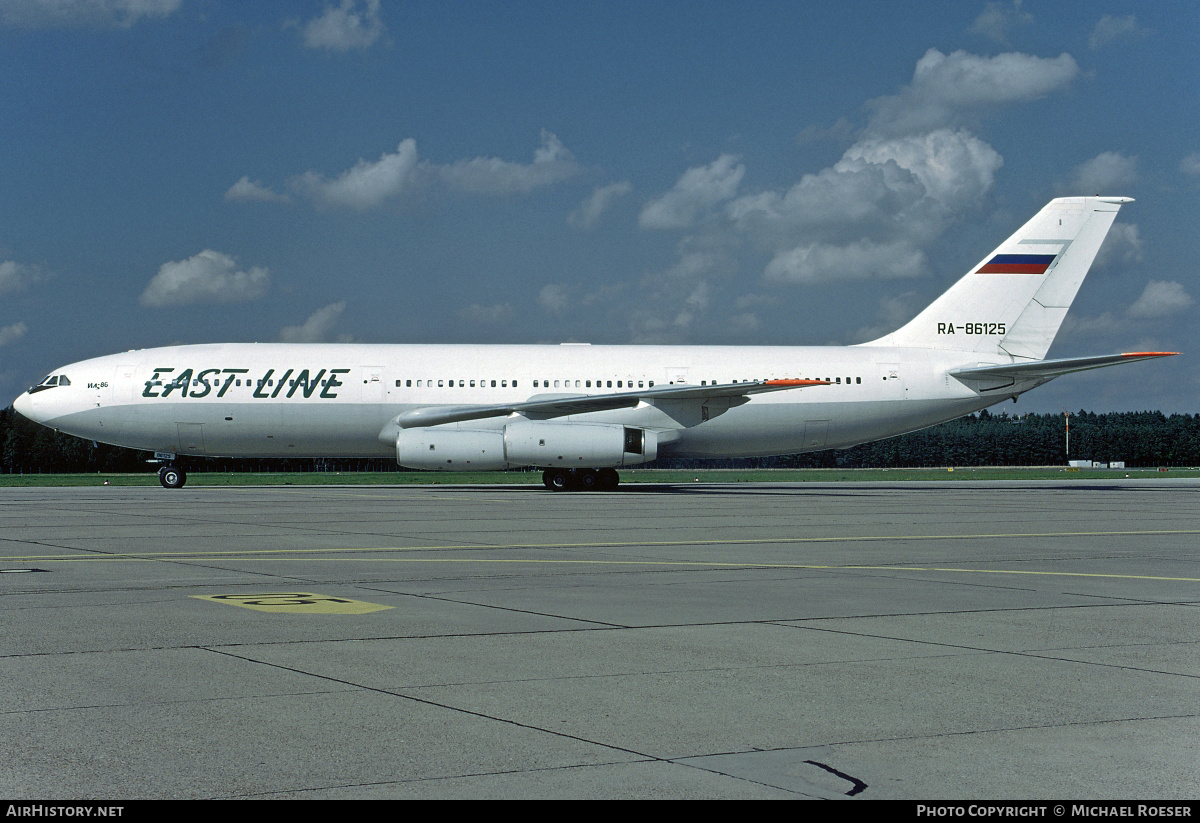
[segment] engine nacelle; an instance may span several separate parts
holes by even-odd
[[[525,421],[507,425],[503,430],[468,430],[421,427],[400,430],[396,440],[397,464],[408,468],[441,471],[489,471],[522,466],[580,468],[604,468],[634,465],[651,461],[657,457],[657,434],[651,431],[614,424],[565,423],[544,421]]]
[[[632,465],[653,461],[657,456],[657,434],[652,431],[612,424],[568,423],[544,421],[528,421],[509,424],[504,431],[505,454],[510,465],[526,465],[544,468],[557,467],[598,468]]]
[[[397,464],[408,468],[445,471],[487,471],[507,468],[504,445],[504,435],[499,431],[450,430],[431,428],[401,429],[396,441]]]

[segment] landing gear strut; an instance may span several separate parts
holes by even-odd
[[[186,483],[186,472],[178,467],[170,465],[161,466],[158,472],[159,481],[164,488],[180,488]]]
[[[581,490],[586,491],[601,490],[608,491],[615,490],[619,483],[619,476],[616,470],[611,468],[596,469],[575,469],[554,468],[543,471],[543,483],[549,489],[555,491],[568,491]]]

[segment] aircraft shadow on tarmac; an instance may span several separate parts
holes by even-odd
[[[695,483],[627,483],[612,491],[602,492],[548,492],[542,485],[504,485],[496,484],[430,485],[425,488],[436,488],[440,491],[473,494],[480,492],[518,494],[549,494],[566,497],[592,497],[608,494],[657,494],[690,496],[743,494],[815,497],[820,496],[835,497],[856,496],[877,493],[893,486],[882,488],[873,482],[869,485],[848,484],[835,490],[825,483],[766,483]],[[1083,484],[1055,481],[1054,490],[1090,492],[1149,491],[1153,489],[1103,484]],[[1007,485],[968,486],[956,480],[955,489],[962,492],[993,494],[998,491],[1027,489],[1027,485],[1019,480]]]

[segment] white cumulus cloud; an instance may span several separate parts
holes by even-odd
[[[22,337],[28,330],[26,324],[19,320],[17,323],[4,327],[0,327],[0,346],[6,345]]]
[[[148,284],[139,301],[144,306],[154,308],[201,303],[227,303],[248,301],[259,298],[266,294],[269,284],[269,270],[262,267],[253,267],[247,271],[239,271],[234,257],[207,248],[193,257],[181,261],[164,263]]]
[[[568,223],[579,228],[590,229],[596,226],[605,212],[620,198],[632,192],[632,185],[628,180],[601,187],[596,188],[590,196],[576,209],[568,217]]]
[[[1115,263],[1134,264],[1141,262],[1143,245],[1137,224],[1128,224],[1116,222],[1111,227],[1096,256],[1094,264],[1098,269]]]
[[[1056,58],[1043,58],[1020,53],[1005,53],[991,57],[975,55],[960,50],[947,55],[931,47],[917,63],[912,82],[895,95],[869,101],[868,106],[873,112],[869,128],[873,132],[891,135],[918,133],[960,124],[964,121],[992,112],[1000,105],[1037,99],[1067,87],[1080,71],[1074,58],[1065,53]]]
[[[855,161],[881,165],[891,162],[912,173],[921,184],[925,196],[945,211],[958,211],[976,202],[993,186],[995,173],[1003,164],[1002,158],[990,145],[967,132],[942,129],[930,133],[889,140],[869,138],[851,147],[846,153],[843,160],[847,167],[854,167]]]
[[[1031,24],[1034,16],[1022,10],[1022,0],[1014,0],[1010,5],[1000,2],[991,2],[987,3],[984,10],[976,19],[971,29],[972,32],[983,35],[996,42],[1003,45],[1008,43],[1008,30],[1014,26]]]
[[[859,328],[851,336],[853,341],[861,342],[871,341],[888,334],[903,326],[917,314],[924,306],[923,296],[914,291],[909,291],[893,297],[887,296],[880,299],[876,315],[877,323]]]
[[[340,52],[371,47],[386,31],[380,15],[380,0],[366,0],[364,7],[360,12],[358,0],[343,0],[339,7],[327,6],[322,15],[309,21],[305,26],[303,33],[305,47]]]
[[[521,164],[494,158],[474,158],[432,168],[449,187],[476,194],[503,195],[526,193],[534,189],[552,184],[575,175],[581,170],[570,152],[553,133],[543,130],[541,134],[541,145],[535,150],[532,164]]]
[[[379,206],[386,200],[397,195],[413,184],[414,176],[418,167],[416,141],[410,138],[400,143],[395,154],[384,153],[378,161],[371,162],[363,159],[333,180],[328,180],[318,173],[310,171],[289,181],[289,187],[321,204],[353,208],[363,210]]]
[[[925,273],[926,263],[924,254],[905,241],[880,244],[867,239],[839,246],[816,243],[791,249],[777,254],[767,266],[765,273],[768,280],[782,282],[806,284],[854,279],[915,277]]]
[[[538,305],[549,313],[557,315],[561,314],[568,308],[570,297],[570,290],[565,284],[552,284],[545,285],[540,291],[537,300]]]
[[[285,327],[281,329],[279,338],[282,343],[314,343],[325,342],[329,340],[336,324],[342,315],[346,307],[345,301],[340,301],[320,308],[311,314],[303,324]]]
[[[706,237],[686,237],[679,243],[677,263],[667,269],[649,274],[642,279],[642,292],[633,304],[624,299],[618,310],[628,323],[633,343],[674,343],[686,341],[691,331],[713,321],[711,308],[720,283],[728,279],[738,271],[737,261],[723,244]]]
[[[2,261],[0,265],[0,294],[20,291],[33,284],[44,280],[45,276],[41,269],[37,267],[12,261]]]
[[[243,176],[225,192],[224,199],[230,201],[288,202],[290,198],[283,194],[279,194],[264,186],[258,181],[251,181],[248,176]]]
[[[639,224],[645,229],[669,229],[686,228],[692,224],[701,212],[735,196],[746,169],[734,155],[724,154],[709,165],[688,169],[680,178],[672,189],[660,197],[646,204],[639,217]]]
[[[315,205],[366,210],[379,207],[387,201],[407,193],[435,186],[476,195],[501,196],[527,193],[537,188],[550,185],[578,174],[581,168],[555,134],[543,130],[539,148],[535,150],[532,163],[523,164],[492,157],[479,157],[446,164],[437,164],[419,160],[416,141],[410,137],[401,142],[394,153],[385,153],[376,161],[361,159],[353,167],[330,179],[315,171],[308,171],[287,180],[287,188],[296,196],[311,200]],[[228,200],[282,200],[287,199],[245,176],[225,194]]]
[[[843,244],[867,237],[883,243],[900,237],[923,241],[934,238],[963,212],[975,207],[990,189],[1004,160],[986,143],[964,130],[944,130],[890,139],[868,136],[849,148],[838,163],[818,173],[805,175],[785,193],[765,192],[740,197],[729,204],[726,211],[737,228],[776,250],[819,242]]]
[[[1121,195],[1125,192],[1117,190],[1130,185],[1137,181],[1137,158],[1125,156],[1118,152],[1104,152],[1078,166],[1068,186],[1069,192],[1076,195]]]
[[[0,4],[0,23],[23,28],[47,28],[62,27],[129,28],[144,18],[162,18],[170,15],[180,7],[182,0],[3,0]]]
[[[1134,40],[1143,36],[1147,33],[1138,26],[1135,15],[1130,15],[1118,17],[1106,14],[1095,25],[1089,37],[1089,48],[1095,50],[1115,42]]]
[[[1180,313],[1191,307],[1195,301],[1182,284],[1172,281],[1160,281],[1150,280],[1140,297],[1128,308],[1127,313],[1130,317],[1142,319],[1160,318]]]

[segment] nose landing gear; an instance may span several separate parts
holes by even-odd
[[[158,472],[159,481],[164,488],[180,488],[186,483],[186,472],[178,467],[169,465],[161,466]]]

